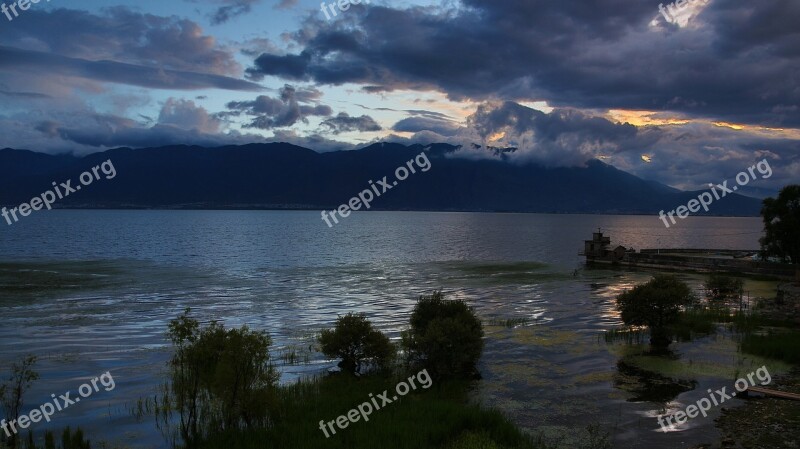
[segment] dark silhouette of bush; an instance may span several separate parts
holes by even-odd
[[[209,435],[224,432],[265,427],[269,424],[270,408],[274,402],[274,391],[279,375],[270,362],[269,348],[272,340],[266,332],[252,331],[245,326],[239,329],[225,329],[221,324],[214,322],[201,328],[198,321],[190,317],[188,308],[185,313],[169,323],[169,336],[175,347],[175,352],[170,362],[170,382],[164,389],[163,397],[153,405],[159,424],[169,431],[173,412],[178,414],[178,430],[186,448],[196,447]]]
[[[482,353],[484,333],[481,322],[470,307],[463,300],[445,300],[442,292],[435,292],[431,295],[420,297],[413,311],[410,321],[410,328],[402,333],[402,342],[409,364],[428,369],[432,376],[439,378],[458,378],[473,377],[477,375],[476,365]]]
[[[777,198],[765,198],[761,212],[763,219],[765,236],[760,239],[763,257],[776,257],[794,264],[800,264],[800,185],[788,185],[781,190]]]
[[[334,329],[323,330],[318,339],[321,346],[321,350],[326,356],[342,359],[339,365],[344,371],[354,374],[360,374],[364,365],[370,363],[379,370],[384,370],[390,367],[396,353],[396,348],[385,335],[375,329],[364,314],[349,313],[338,318]]]
[[[35,381],[39,379],[39,374],[33,368],[37,361],[37,357],[29,355],[16,362],[12,363],[10,368],[11,374],[6,383],[0,384],[0,403],[7,420],[15,419],[22,413],[24,402],[24,397]],[[8,447],[12,449],[19,447],[20,438],[16,433],[12,433],[8,440]],[[5,441],[5,434],[0,437],[0,442]]]
[[[648,326],[651,334],[650,342],[652,346],[661,347],[667,347],[672,341],[669,326],[677,321],[683,308],[692,304],[694,300],[690,288],[685,283],[670,275],[658,275],[647,283],[635,286],[632,290],[626,291],[617,297],[617,307],[621,314],[621,318],[626,325],[633,326]]]
[[[707,297],[714,300],[721,300],[733,297],[738,299],[743,293],[743,289],[744,283],[742,279],[732,277],[717,273],[712,273],[705,283],[706,293]]]

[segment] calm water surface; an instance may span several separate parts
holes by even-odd
[[[598,424],[613,434],[617,448],[685,448],[719,439],[712,418],[692,420],[681,432],[659,433],[654,415],[684,407],[705,395],[706,388],[728,386],[736,374],[765,361],[739,356],[734,342],[723,334],[673,346],[675,356],[669,368],[679,373],[679,381],[654,377],[640,370],[642,348],[605,344],[597,335],[620,324],[612,303],[616,294],[649,277],[650,273],[583,269],[578,252],[599,226],[617,243],[636,248],[675,247],[757,248],[761,225],[758,218],[690,218],[667,230],[655,216],[550,215],[392,212],[355,213],[330,230],[315,212],[247,211],[55,211],[33,215],[0,231],[0,369],[25,353],[39,354],[41,378],[25,402],[33,407],[110,369],[117,384],[113,392],[102,391],[56,416],[51,426],[81,425],[92,437],[135,447],[164,447],[164,442],[149,420],[138,424],[127,411],[138,397],[151,395],[161,379],[169,353],[164,334],[167,322],[189,305],[199,318],[268,330],[274,338],[276,354],[288,350],[308,350],[318,329],[332,325],[338,314],[364,311],[381,329],[397,339],[418,296],[441,288],[452,298],[465,298],[486,322],[487,343],[480,367],[484,377],[474,399],[501,408],[521,426],[553,435],[572,434],[589,424]],[[335,366],[313,351],[308,364],[281,367],[284,383]],[[752,295],[769,294],[770,283],[750,281],[747,286]],[[492,323],[508,319],[524,319],[526,324],[512,328]],[[697,290],[704,279],[696,275],[681,275]]]

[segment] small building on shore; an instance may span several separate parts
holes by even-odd
[[[619,245],[611,249],[610,237],[605,237],[601,231],[593,233],[593,240],[586,240],[584,250],[581,254],[585,256],[587,261],[603,261],[613,263],[623,261],[627,249],[623,246]]]

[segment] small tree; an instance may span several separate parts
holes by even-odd
[[[30,355],[11,365],[11,374],[6,383],[0,384],[0,400],[3,406],[3,410],[8,420],[16,419],[22,413],[23,401],[25,393],[29,390],[33,382],[39,378],[38,373],[32,369],[38,359],[34,356]],[[11,449],[16,449],[19,444],[19,439],[16,434],[12,434],[9,439],[8,444]]]
[[[741,297],[744,290],[744,283],[742,279],[727,276],[717,273],[712,273],[705,283],[706,295],[709,299],[720,300],[732,297]]]
[[[762,254],[766,257],[772,256],[787,260],[794,264],[800,264],[800,185],[789,185],[782,189],[777,199],[771,198],[764,199],[761,211],[763,217],[765,236],[760,239]]]
[[[424,367],[433,375],[440,378],[453,377],[469,377],[477,374],[476,366],[482,352],[484,334],[481,322],[470,307],[463,300],[445,300],[442,292],[435,292],[431,295],[420,297],[412,313],[410,323],[411,327],[402,333],[402,343],[409,361],[413,365]]]
[[[648,282],[623,293],[617,297],[617,307],[621,313],[621,318],[626,325],[649,327],[651,335],[650,344],[662,348],[670,345],[672,339],[667,328],[677,320],[682,309],[692,303],[694,298],[688,285],[671,275],[658,275]]]
[[[388,368],[393,360],[396,353],[396,348],[385,335],[375,329],[364,314],[349,313],[338,318],[334,329],[327,329],[322,331],[318,339],[323,353],[327,356],[342,359],[339,365],[344,371],[354,374],[359,374],[366,363],[373,363],[377,368],[382,370]]]
[[[279,375],[270,362],[269,350],[271,339],[267,333],[248,330],[246,326],[239,329],[225,329],[221,324],[214,322],[202,328],[197,320],[189,317],[190,309],[169,324],[169,336],[175,347],[175,352],[170,362],[170,383],[166,388],[162,399],[154,404],[160,426],[169,427],[173,411],[179,414],[179,431],[186,448],[196,448],[207,435],[246,428],[251,429],[259,425],[266,426],[269,420],[269,408],[273,401],[274,391]]]

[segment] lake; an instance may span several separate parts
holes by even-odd
[[[613,434],[617,448],[685,448],[719,439],[713,420],[720,411],[714,408],[708,418],[693,419],[680,432],[658,432],[657,413],[682,408],[706,395],[706,389],[730,385],[735,375],[767,362],[738,354],[735,342],[724,333],[673,346],[675,371],[684,377],[680,382],[666,381],[635,368],[641,348],[603,342],[600,334],[621,324],[613,303],[616,295],[651,276],[648,272],[585,269],[577,252],[599,227],[614,243],[636,248],[679,247],[757,249],[761,228],[760,218],[689,217],[667,230],[657,216],[560,215],[393,212],[355,213],[330,229],[314,211],[114,211],[59,210],[34,214],[13,225],[0,227],[0,368],[28,352],[41,357],[37,367],[42,376],[26,399],[26,411],[109,370],[114,376],[116,389],[99,393],[54,416],[51,428],[80,425],[93,440],[103,439],[136,447],[164,447],[163,440],[151,421],[137,422],[128,411],[139,397],[152,396],[163,375],[169,354],[165,333],[167,323],[189,306],[201,320],[268,330],[274,339],[276,358],[287,351],[307,352],[317,331],[332,324],[340,313],[362,312],[396,340],[418,296],[440,289],[450,297],[467,299],[486,324],[486,345],[480,367],[484,379],[477,384],[474,399],[501,409],[522,427],[551,435],[574,434],[575,430],[593,423]],[[336,364],[311,351],[307,364],[281,364],[282,382],[290,382],[305,374],[323,372]],[[769,295],[774,283],[748,280],[746,289],[751,296]],[[680,275],[699,293],[705,277],[695,274]],[[504,320],[517,320],[518,326],[504,326]]]

